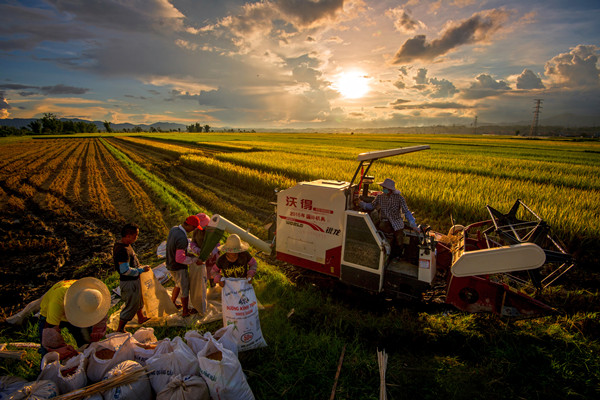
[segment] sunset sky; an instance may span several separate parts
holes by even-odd
[[[137,124],[158,122],[199,123],[215,127],[260,128],[367,128],[445,124],[472,124],[476,115],[480,124],[531,121],[535,98],[543,98],[541,118],[568,113],[600,118],[600,1],[517,0],[509,1],[439,0],[435,1],[339,0],[270,0],[260,1],[204,0],[30,0],[26,1],[0,1],[0,118],[37,118],[50,111],[61,117]]]

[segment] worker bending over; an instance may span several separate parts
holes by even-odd
[[[40,316],[38,324],[38,332],[41,345],[39,351],[42,356],[51,351],[58,352],[61,360],[77,355],[78,353],[71,345],[67,345],[61,334],[61,328],[66,327],[73,336],[79,348],[89,342],[99,341],[106,334],[107,313],[110,307],[111,299],[110,293],[106,285],[101,281],[92,277],[87,277],[77,280],[60,281],[47,291],[42,298]]]

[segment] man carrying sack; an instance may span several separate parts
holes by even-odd
[[[94,341],[98,341],[105,335],[108,309],[110,309],[110,293],[106,285],[97,278],[86,277],[78,280],[60,281],[47,291],[42,298],[40,316],[38,324],[38,330],[41,346],[39,350],[42,357],[48,352],[55,351],[59,353],[61,360],[77,355],[79,353],[71,346],[66,344],[60,332],[61,328],[66,327],[73,336],[78,347]]]

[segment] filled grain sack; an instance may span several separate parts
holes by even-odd
[[[0,400],[4,400],[8,399],[11,394],[23,388],[28,382],[24,379],[19,377],[13,376],[0,376]]]
[[[253,400],[254,396],[248,384],[239,361],[232,351],[225,349],[222,344],[218,343],[215,339],[211,337],[206,345],[197,355],[201,375],[204,377],[210,391],[211,398],[214,400]]]
[[[157,393],[164,389],[172,376],[179,375],[185,376],[190,375],[198,375],[198,362],[195,354],[184,342],[178,335],[172,341],[165,341],[157,346],[155,355],[146,360],[146,365],[149,371],[153,371],[149,375],[151,386]]]
[[[224,326],[231,324],[235,325],[233,332],[233,337],[236,342],[238,347],[238,351],[243,351],[267,346],[262,334],[259,317],[258,302],[252,285],[246,279],[240,278],[225,278],[224,286],[222,292],[222,304],[223,322]]]
[[[99,342],[92,343],[84,352],[89,360],[87,368],[87,376],[90,382],[100,382],[112,368],[123,361],[134,359],[134,345],[131,333],[118,333],[110,336],[106,339]]]
[[[87,380],[86,369],[88,361],[86,355],[82,353],[67,360],[64,365],[60,363],[58,352],[48,352],[42,359],[41,366],[42,370],[37,380],[50,380],[56,384],[61,394],[68,393],[74,390],[82,388],[87,385]]]
[[[143,375],[134,382],[113,388],[103,393],[103,400],[149,400],[153,399],[153,396],[150,383],[147,375]],[[141,369],[143,369],[141,365],[135,361],[127,360],[118,364],[109,371],[104,379],[109,379],[115,377]]]
[[[47,380],[39,380],[41,381],[29,382],[27,383],[19,390],[10,395],[9,400],[46,400],[55,397],[59,394],[58,389],[55,383],[51,381]]]
[[[156,400],[211,400],[209,389],[204,379],[199,376],[185,376],[177,375],[170,378],[168,385],[156,395]]]

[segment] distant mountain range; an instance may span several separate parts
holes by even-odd
[[[187,129],[186,125],[182,124],[167,122],[159,122],[151,124],[142,124],[120,123],[111,123],[111,128],[115,130],[122,130],[126,129],[130,130],[139,126],[144,131],[148,131],[152,128],[163,131],[180,130],[185,132]],[[6,119],[0,120],[0,126],[9,126],[17,128],[26,127],[32,122],[38,120],[38,118],[28,119],[12,118],[14,119]],[[65,121],[70,120],[76,122],[81,122],[92,123],[97,126],[99,131],[103,131],[105,130],[103,121],[92,121],[80,119],[72,119],[60,118],[61,121]]]

